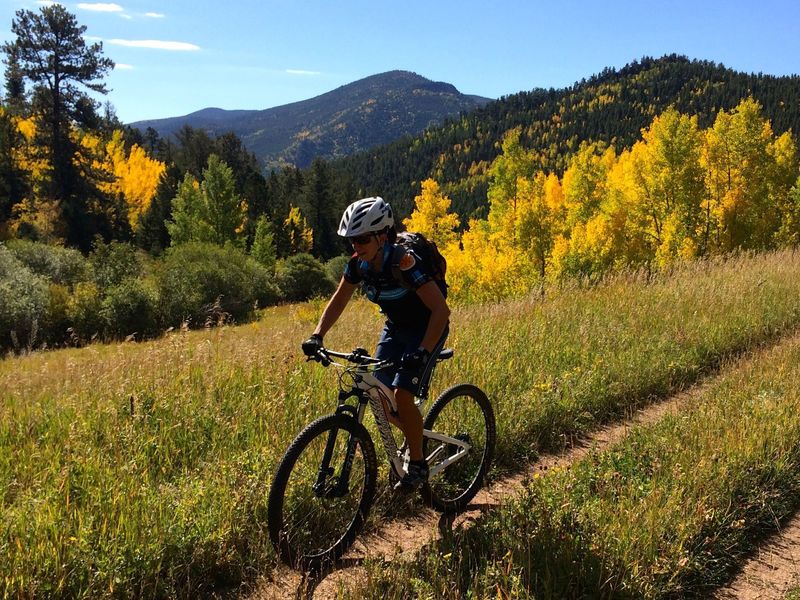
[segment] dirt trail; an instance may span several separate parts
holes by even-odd
[[[624,438],[632,427],[657,421],[669,413],[676,413],[693,399],[702,395],[715,378],[711,377],[684,391],[638,411],[626,420],[603,427],[582,438],[576,440],[562,453],[543,455],[519,473],[496,481],[487,489],[480,492],[467,511],[450,520],[433,511],[427,510],[412,518],[392,520],[376,531],[359,539],[335,571],[322,574],[315,579],[307,579],[289,568],[281,567],[257,584],[255,591],[247,600],[270,600],[276,598],[317,599],[336,598],[339,593],[364,577],[365,571],[361,565],[366,557],[383,557],[389,561],[411,558],[427,544],[441,537],[443,531],[463,526],[467,527],[484,513],[496,508],[519,493],[527,480],[536,474],[560,466],[568,466],[596,448],[602,449]],[[756,554],[744,564],[739,576],[729,585],[718,590],[712,597],[717,600],[749,599],[781,599],[792,586],[800,584],[800,513],[784,525],[780,532],[765,542]],[[769,349],[765,347],[730,363],[727,368],[735,368]]]
[[[784,524],[780,531],[763,543],[756,552],[743,566],[739,574],[729,585],[719,589],[714,596],[715,600],[776,600],[784,598],[788,590],[800,583],[800,513]]]
[[[568,465],[584,456],[594,448],[601,449],[624,438],[633,426],[656,421],[669,412],[677,412],[684,403],[702,392],[706,384],[700,384],[686,391],[636,412],[630,419],[601,428],[583,438],[576,440],[563,453],[543,455],[522,472],[499,480],[478,494],[467,511],[450,520],[431,510],[426,510],[413,518],[393,520],[377,531],[361,537],[347,554],[337,570],[323,574],[315,580],[304,579],[298,572],[285,567],[277,568],[269,580],[263,579],[248,600],[269,600],[281,598],[314,599],[336,598],[338,592],[363,576],[365,570],[360,566],[365,558],[382,556],[387,560],[409,559],[427,544],[441,537],[441,532],[470,524],[487,511],[496,508],[522,490],[525,481],[534,475],[555,467]]]

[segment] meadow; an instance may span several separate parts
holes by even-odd
[[[800,336],[796,335],[727,369],[696,394],[692,395],[679,413],[667,415],[657,423],[635,427],[623,441],[603,451],[597,450],[568,468],[561,467],[531,478],[523,493],[466,530],[460,529],[420,554],[418,560],[388,568],[373,561],[365,586],[351,591],[355,598],[435,597],[440,598],[642,598],[709,597],[714,587],[726,583],[740,560],[800,506]]]
[[[323,305],[317,302],[268,308],[257,322],[242,326],[173,332],[155,342],[101,345],[7,358],[0,363],[0,485],[4,491],[0,540],[0,588],[5,597],[190,597],[243,584],[271,571],[277,561],[266,536],[266,496],[273,469],[287,445],[304,424],[335,407],[335,375],[302,359],[298,343],[311,332]],[[546,450],[558,449],[572,437],[678,390],[719,369],[726,359],[779,339],[800,326],[800,254],[790,251],[699,262],[653,277],[629,273],[595,286],[567,285],[525,299],[455,308],[450,343],[457,355],[436,374],[433,392],[464,380],[479,384],[494,402],[498,422],[497,475]],[[382,318],[371,305],[359,300],[325,340],[337,350],[372,345]],[[381,500],[372,523],[393,515],[391,502]]]

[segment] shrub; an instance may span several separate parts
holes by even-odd
[[[325,268],[328,278],[333,282],[337,284],[341,279],[346,265],[350,259],[350,257],[344,256],[336,256],[325,263]]]
[[[26,240],[10,240],[7,245],[12,254],[29,269],[34,273],[46,279],[50,282],[71,287],[77,283],[91,278],[91,266],[87,260],[78,250]]]
[[[110,337],[121,338],[135,334],[140,338],[152,336],[157,332],[157,293],[153,286],[141,279],[125,279],[119,284],[108,289],[102,303],[100,313],[105,325],[105,331]]]
[[[4,245],[0,244],[0,348],[23,347],[33,347],[37,342],[41,324],[48,304],[47,283],[14,257]]]
[[[48,302],[45,316],[43,320],[42,335],[45,342],[49,345],[61,345],[69,340],[68,330],[70,326],[69,312],[70,296],[69,289],[64,285],[54,283],[50,283],[48,287]]]
[[[326,272],[325,268],[321,262],[309,254],[301,253],[289,257],[279,263],[277,270],[278,285],[284,298],[290,301],[302,301],[317,296],[329,295],[335,289],[335,285]]]
[[[92,251],[88,257],[94,269],[94,281],[103,290],[119,284],[125,279],[138,277],[141,272],[141,262],[134,246],[125,243],[114,241],[107,244],[98,239],[95,243]]]
[[[102,299],[97,285],[92,282],[83,282],[76,285],[67,308],[67,316],[72,326],[72,343],[85,343],[92,340],[96,336],[102,334],[105,324],[101,315]]]
[[[187,320],[195,326],[231,319],[241,320],[250,316],[257,303],[263,305],[274,302],[277,297],[277,290],[265,268],[232,246],[222,247],[211,244],[192,242],[168,249],[157,277],[157,283],[163,326],[176,326]]]

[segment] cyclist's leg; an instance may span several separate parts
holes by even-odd
[[[406,346],[394,335],[396,330],[394,326],[387,322],[384,326],[376,348],[375,357],[381,360],[389,360],[398,364]],[[396,369],[383,369],[375,373],[376,378],[380,380],[390,390],[394,389],[393,381],[395,377]],[[383,400],[384,409],[388,420],[391,424],[403,430],[401,423],[397,416],[397,414],[387,402]]]
[[[393,381],[393,385],[395,392],[395,401],[398,407],[398,412],[402,429],[406,437],[411,461],[423,461],[422,444],[423,430],[421,413],[413,400],[418,391],[421,384],[429,377],[435,363],[435,358],[443,347],[450,330],[446,329],[436,345],[427,363],[415,370],[399,369]],[[413,352],[418,348],[424,336],[424,330],[400,330],[397,337],[403,339],[405,343],[404,352]]]

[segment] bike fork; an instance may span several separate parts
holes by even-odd
[[[324,453],[316,481],[312,489],[317,497],[336,498],[345,496],[349,490],[349,482],[358,441],[356,436],[348,435],[347,445],[341,469],[338,477],[334,476],[335,468],[330,465],[338,434],[340,430],[334,429],[329,432]],[[333,485],[328,485],[328,478],[332,478]]]

